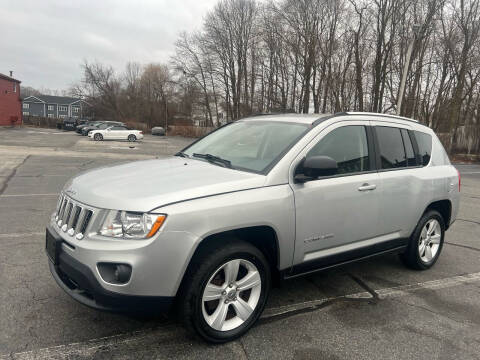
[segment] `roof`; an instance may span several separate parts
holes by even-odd
[[[0,73],[0,79],[2,79],[13,82],[21,83],[22,82],[18,80],[8,76]]]
[[[331,114],[300,114],[291,113],[287,114],[265,114],[254,116],[248,117],[241,120],[250,121],[268,121],[287,122],[291,122],[307,124],[312,124],[319,120],[323,118],[331,117]]]
[[[67,105],[82,101],[88,104],[87,102],[82,99],[78,98],[60,96],[42,95],[37,95],[33,96],[29,96],[22,101],[27,101],[28,103],[28,99],[32,98],[48,104],[52,104]]]

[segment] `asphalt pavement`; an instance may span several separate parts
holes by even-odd
[[[273,290],[265,312],[258,324],[239,340],[220,346],[209,345],[185,332],[174,319],[161,316],[133,316],[97,311],[77,303],[61,290],[50,275],[44,249],[44,232],[47,221],[56,204],[58,193],[69,178],[87,169],[131,160],[170,156],[193,140],[177,137],[146,137],[144,141],[132,144],[125,142],[93,142],[72,132],[32,128],[12,129],[0,128],[0,359],[66,358],[79,359],[90,358],[273,359],[480,359],[480,165],[456,165],[462,176],[461,206],[458,218],[447,233],[442,255],[433,269],[419,273],[405,268],[396,256],[384,256],[322,273],[287,281]]]

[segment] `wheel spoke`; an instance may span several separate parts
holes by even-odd
[[[228,262],[225,267],[224,269],[225,273],[225,280],[227,284],[231,284],[231,283],[235,282],[238,275],[238,273],[240,262],[239,260],[233,260],[229,262]]]
[[[436,229],[438,222],[436,220],[432,219],[429,223],[428,232],[427,230],[427,235],[430,236],[433,234]]]
[[[210,301],[215,300],[220,298],[222,294],[223,288],[210,283],[206,286],[203,297],[203,301]]]
[[[239,291],[243,291],[257,286],[261,284],[261,280],[260,275],[257,270],[253,271],[249,271],[246,276],[245,276],[237,282],[237,288]]]
[[[420,235],[420,239],[422,239],[422,240],[426,238],[427,234],[427,229],[425,225],[422,230]]]
[[[214,312],[209,318],[209,323],[211,327],[217,330],[221,330],[225,322],[226,316],[228,312],[228,308],[229,304],[225,304],[222,300],[218,305],[217,309]]]
[[[430,246],[426,246],[425,249],[425,257],[427,261],[433,260],[432,259],[433,257],[431,248]]]
[[[232,304],[238,317],[244,321],[248,319],[248,317],[252,314],[253,310],[249,304],[239,297],[236,301],[232,302]]]
[[[420,257],[426,256],[425,255],[425,251],[426,247],[424,242],[422,242],[419,247],[419,253]]]
[[[439,234],[434,234],[436,235],[432,235],[430,239],[431,239],[431,243],[434,244],[440,244],[441,235]]]

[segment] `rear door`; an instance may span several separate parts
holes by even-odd
[[[380,184],[382,191],[382,196],[380,202],[380,213],[379,230],[384,234],[399,238],[409,238],[424,209],[424,202],[431,196],[429,189],[424,187],[421,174],[418,170],[421,165],[415,155],[413,133],[407,125],[388,122],[374,121],[374,131],[376,144],[377,160],[377,166],[379,170]]]
[[[338,162],[338,174],[303,183],[298,183],[292,180],[291,186],[294,192],[296,212],[296,235],[294,264],[300,264],[293,271],[304,272],[319,266],[327,266],[329,262],[338,262],[340,256],[350,252],[351,257],[357,257],[351,253],[360,248],[374,244],[378,235],[379,200],[379,178],[375,168],[374,145],[367,121],[348,121],[332,125],[322,131],[298,156],[297,160],[317,155],[329,156]],[[299,165],[295,171],[299,172]]]

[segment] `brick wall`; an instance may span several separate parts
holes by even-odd
[[[0,125],[12,125],[12,120],[16,120],[13,124],[20,125],[22,120],[22,116],[20,94],[20,84],[6,79],[0,78]],[[16,86],[16,89],[13,87]]]

